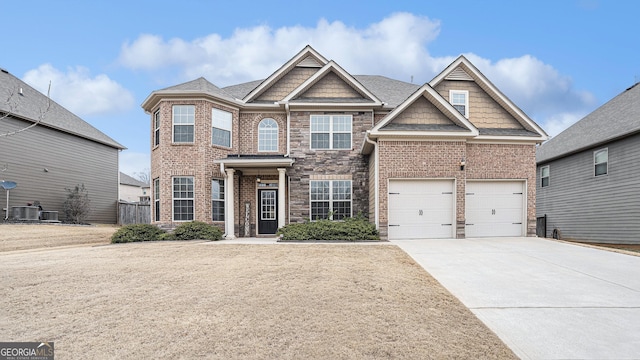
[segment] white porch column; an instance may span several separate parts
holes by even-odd
[[[277,168],[279,174],[278,191],[278,228],[285,227],[285,219],[286,213],[285,208],[286,196],[285,198],[286,191],[285,184],[285,180],[286,168]]]
[[[234,169],[226,169],[225,186],[225,225],[226,239],[235,239],[235,230],[234,221],[235,217],[234,210],[234,198],[235,200],[234,191]]]

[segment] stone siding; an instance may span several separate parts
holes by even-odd
[[[291,155],[296,161],[293,167],[287,170],[291,184],[290,201],[290,222],[302,222],[310,218],[310,196],[309,183],[311,175],[329,178],[336,175],[350,175],[352,180],[352,211],[354,217],[360,213],[367,216],[369,212],[368,207],[369,203],[368,184],[369,179],[368,168],[368,156],[360,155],[360,147],[364,140],[365,131],[371,128],[372,112],[345,112],[340,114],[349,114],[353,115],[352,150],[310,150],[310,115],[315,114],[325,114],[325,112],[300,112],[292,111],[291,116]]]

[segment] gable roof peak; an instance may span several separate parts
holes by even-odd
[[[242,101],[249,102],[256,99],[263,92],[280,79],[292,69],[301,63],[310,64],[314,60],[318,65],[312,67],[321,67],[327,64],[329,61],[323,56],[309,45],[306,45],[303,49],[263,81],[243,98]]]

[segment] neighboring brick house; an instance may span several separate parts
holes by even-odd
[[[439,238],[535,235],[535,145],[547,139],[545,132],[509,100],[462,55],[428,84],[420,86],[379,76],[354,76],[310,47],[306,47],[265,80],[218,88],[203,78],[152,92],[141,106],[151,115],[152,141],[151,163],[153,223],[172,226],[181,221],[200,220],[224,227],[227,238],[273,234],[285,224],[330,217],[336,220],[362,213],[375,223],[383,238]]]

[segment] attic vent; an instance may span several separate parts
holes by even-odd
[[[448,80],[455,80],[472,81],[474,80],[469,74],[462,69],[462,68],[458,67],[449,74],[445,79]]]
[[[323,67],[322,66],[316,59],[310,56],[308,56],[300,62],[295,66],[300,67],[319,68]]]

